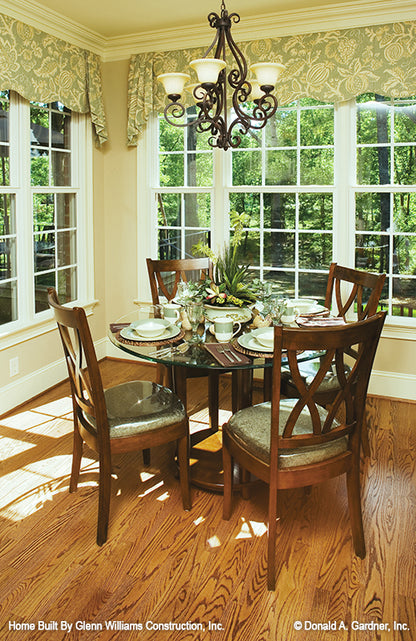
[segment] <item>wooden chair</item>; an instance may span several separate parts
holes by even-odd
[[[69,308],[60,305],[55,289],[48,288],[48,302],[54,313],[62,342],[71,387],[74,423],[72,468],[70,482],[70,493],[77,489],[83,446],[84,442],[99,454],[99,495],[97,537],[97,544],[102,545],[107,538],[110,503],[111,479],[111,460],[113,454],[144,449],[167,442],[177,441],[181,490],[184,509],[191,509],[188,461],[188,449],[189,433],[187,416],[182,402],[169,390],[149,381],[132,381],[104,390],[94,347],[85,311],[80,307]]]
[[[339,327],[305,329],[274,327],[274,355],[272,401],[243,409],[233,415],[223,429],[224,501],[224,519],[230,519],[232,506],[233,463],[235,459],[245,471],[245,480],[250,473],[269,484],[268,532],[268,590],[275,589],[275,548],[278,490],[299,487],[307,487],[336,476],[346,474],[351,527],[355,553],[362,558],[366,555],[360,501],[360,435],[370,374],[386,312],[381,312],[363,321]],[[337,395],[328,407],[324,408],[316,402],[315,394],[334,359],[340,385]],[[297,362],[297,350],[324,350],[325,354],[320,360],[320,365],[313,380],[306,386]],[[296,398],[283,399],[281,395],[281,362],[286,349],[291,376],[298,393]],[[345,368],[351,346],[357,346],[357,355],[349,370]]]
[[[346,320],[363,320],[376,313],[384,284],[386,276],[385,274],[375,274],[341,266],[334,262],[330,266],[324,305],[330,310],[334,316],[342,317]],[[339,384],[334,367],[323,380],[316,393],[316,401],[324,406],[333,401],[339,390]],[[300,369],[306,383],[313,378],[319,366],[319,361],[310,361],[301,365]],[[286,396],[291,397],[296,395],[296,389],[287,371],[282,377],[282,393]],[[369,457],[370,451],[367,431],[365,427],[362,432],[364,454]],[[353,348],[350,355],[354,356]]]
[[[209,258],[165,260],[156,260],[148,258],[146,259],[153,305],[160,305],[160,294],[170,301],[176,296],[178,284],[181,279],[185,282],[207,278],[212,278],[212,264]],[[179,367],[182,379],[208,376],[210,429],[213,433],[218,430],[218,394],[219,376],[217,372],[199,371],[195,368]],[[162,365],[158,365],[156,381],[160,383],[164,382],[168,385],[172,385],[172,372]],[[186,404],[186,383],[181,385],[182,399]]]

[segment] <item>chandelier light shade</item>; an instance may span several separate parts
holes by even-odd
[[[275,113],[278,105],[277,100],[272,92],[283,66],[279,63],[263,62],[250,65],[250,71],[254,77],[249,80],[246,60],[231,36],[232,22],[237,23],[241,18],[235,13],[228,14],[223,0],[221,6],[221,16],[213,12],[208,15],[209,25],[216,30],[216,36],[203,58],[191,61],[190,66],[196,73],[199,84],[185,85],[191,79],[187,73],[163,73],[156,78],[163,83],[169,101],[164,112],[164,117],[170,124],[180,127],[195,126],[198,132],[210,132],[209,145],[226,150],[231,147],[236,148],[241,144],[242,137],[252,128],[260,130]],[[189,122],[182,121],[186,110],[181,101],[185,89],[191,92],[198,110],[196,119]],[[227,70],[226,45],[232,54],[232,68]],[[229,107],[232,107],[234,119],[228,124]],[[215,47],[214,58],[208,56]],[[250,102],[254,104],[251,108],[246,104]]]

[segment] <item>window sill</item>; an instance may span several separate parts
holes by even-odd
[[[47,316],[40,320],[24,326],[2,333],[0,329],[0,351],[2,351],[52,331],[56,328],[56,322],[53,317],[52,312],[46,312]],[[87,316],[92,315],[95,307],[98,303],[98,300],[94,300],[81,306],[85,309]]]

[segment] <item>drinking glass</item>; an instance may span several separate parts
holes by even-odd
[[[197,333],[198,326],[203,322],[204,318],[204,308],[202,302],[193,302],[186,305],[185,309],[187,316],[192,328],[192,337],[190,342],[200,342],[202,339]]]

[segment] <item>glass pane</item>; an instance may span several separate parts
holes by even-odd
[[[50,287],[56,287],[55,278],[55,272],[51,272],[42,274],[35,276],[34,282],[35,284],[35,314],[49,309],[47,298],[47,289]]]
[[[299,194],[299,225],[300,229],[331,230],[333,219],[333,198],[332,194]]]
[[[49,147],[49,114],[47,110],[32,105],[30,109],[31,125],[31,146],[38,146]]]
[[[399,235],[393,237],[393,270],[395,274],[416,275],[416,236],[405,236]]]
[[[34,231],[40,232],[46,230],[54,229],[54,194],[33,194],[33,223]]]
[[[390,160],[390,149],[387,147],[375,147],[371,148],[361,148],[357,149],[357,180],[358,184],[389,184],[391,175]]]
[[[0,185],[6,186],[10,184],[10,166],[9,151],[9,147],[4,145],[0,145]]]
[[[182,202],[180,194],[158,194],[158,224],[161,226],[181,226],[181,204]]]
[[[233,176],[232,185],[261,185],[261,151],[232,151],[232,168]]]
[[[245,233],[241,244],[239,248],[239,258],[240,262],[246,264],[256,266],[260,265],[260,231],[245,231]]]
[[[49,152],[45,150],[31,149],[31,184],[34,186],[49,186]]]
[[[260,148],[262,139],[261,132],[255,129],[251,129],[245,134],[241,133],[238,126],[234,128],[233,133],[235,139],[237,136],[241,138],[241,142],[239,145],[239,149]]]
[[[17,298],[17,284],[14,280],[13,282],[0,283],[0,325],[17,320],[18,315]]]
[[[395,142],[414,142],[416,139],[416,105],[403,105],[399,106],[395,105],[394,118]]]
[[[300,181],[302,185],[309,185],[314,184],[318,185],[327,184],[333,184],[333,162],[334,154],[333,149],[300,149]]]
[[[275,193],[264,194],[264,228],[287,229],[291,229],[295,228],[296,222],[296,198],[295,194]]]
[[[184,151],[184,129],[171,125],[164,120],[162,117],[159,121],[159,147],[160,151]]]
[[[245,193],[230,193],[230,209],[241,213],[246,212],[250,217],[249,227],[260,227],[260,194],[251,192],[251,193],[243,192]]]
[[[295,263],[295,233],[273,232],[264,232],[264,265],[274,267],[294,267]]]
[[[66,231],[57,233],[57,266],[62,267],[73,264],[77,262],[77,235],[75,231]]]
[[[277,295],[282,298],[291,297],[295,296],[295,272],[273,271],[268,274],[273,274],[274,290],[277,291]]]
[[[54,269],[55,265],[55,233],[45,233],[40,235],[35,235],[34,240],[34,266],[35,272],[45,271],[47,270]]]
[[[8,235],[16,233],[16,228],[15,203],[14,196],[7,194],[0,194],[0,235]]]
[[[278,150],[274,151],[266,151],[266,185],[296,185],[297,173],[296,150]]]
[[[325,300],[326,289],[328,277],[327,273],[322,274],[307,272],[299,272],[299,296],[311,298],[317,300],[319,304],[323,304]]]
[[[193,251],[194,246],[201,241],[204,244],[210,244],[210,232],[201,230],[185,230],[185,258],[195,258]]]
[[[416,317],[416,279],[393,278],[393,287],[392,310],[393,315],[411,317]]]
[[[66,193],[64,194],[55,194],[56,204],[56,224],[58,229],[68,228],[76,226],[76,218],[75,195]]]
[[[163,155],[160,155],[160,186],[184,186],[184,158],[182,154],[175,154]]]
[[[395,230],[399,232],[416,232],[416,193],[398,193],[394,194],[393,222]]]
[[[69,153],[52,151],[51,155],[52,171],[52,184],[55,186],[66,186],[71,184],[71,157]]]
[[[332,234],[324,233],[317,234],[313,233],[299,233],[299,266],[302,268],[310,268],[321,269],[324,267],[329,266],[332,260]]]
[[[211,186],[213,179],[213,155],[205,153],[202,154],[188,153],[185,158],[187,163],[186,169],[187,173],[187,186]]]
[[[190,227],[210,227],[210,194],[204,194],[190,193],[184,195],[185,209],[185,226]]]
[[[0,142],[9,142],[9,104],[8,100],[0,96]]]
[[[368,271],[379,273],[389,272],[389,259],[390,253],[388,236],[375,234],[363,235],[356,234],[355,265],[357,269],[364,269]]]
[[[403,185],[416,184],[416,150],[415,146],[394,147],[394,183]]]
[[[159,229],[159,259],[181,259],[181,233],[179,229]]]
[[[300,144],[303,146],[318,145],[334,145],[334,112],[333,108],[327,108],[325,109],[316,109],[302,110],[300,113]]]
[[[14,238],[2,239],[0,237],[0,280],[15,278],[17,276],[16,263],[16,241]]]
[[[390,227],[390,193],[363,193],[361,194],[356,194],[356,227],[357,231],[387,231]]]
[[[297,114],[296,110],[291,110],[279,109],[276,113],[267,123],[265,129],[265,133],[266,147],[295,147],[297,143]]]
[[[386,143],[390,141],[391,113],[391,107],[385,99],[378,97],[377,101],[373,98],[360,103],[357,99],[357,144],[375,144]]]
[[[58,271],[57,276],[57,290],[60,301],[67,303],[76,300],[78,295],[77,292],[77,270],[76,266],[71,268]]]
[[[52,147],[66,149],[70,149],[71,145],[70,130],[71,117],[69,114],[60,112],[52,112],[51,116],[52,126]]]

